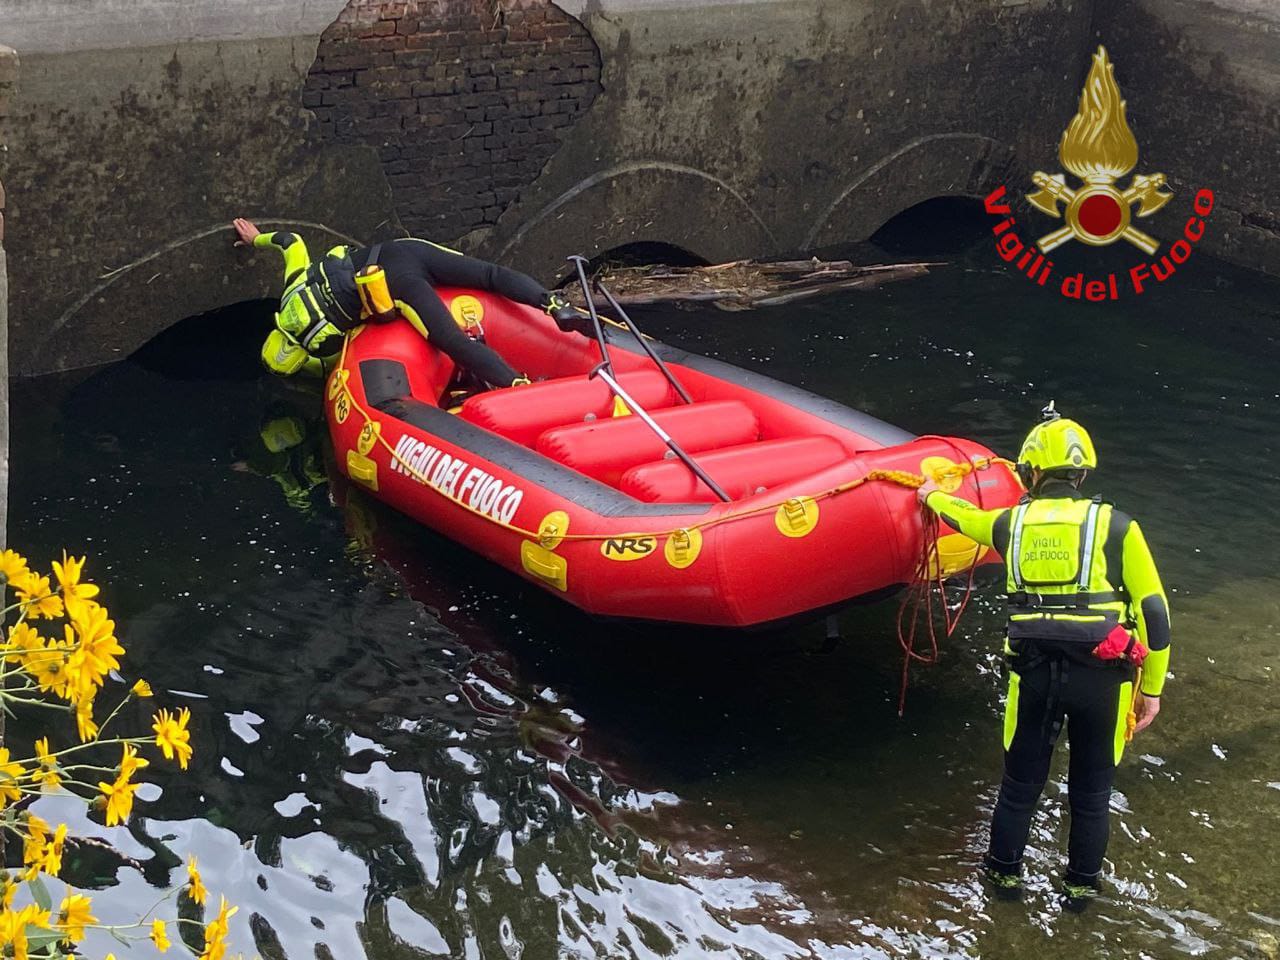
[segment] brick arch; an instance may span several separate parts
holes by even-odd
[[[375,147],[391,190],[393,204],[404,227],[414,234],[473,247],[483,240],[500,216],[539,175],[579,117],[588,110],[600,92],[601,53],[583,25],[547,0],[352,0],[322,35],[304,88],[303,105],[314,110],[322,139]]]

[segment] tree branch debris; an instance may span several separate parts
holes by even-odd
[[[692,302],[708,302],[727,311],[782,305],[846,290],[874,288],[884,283],[923,275],[941,262],[926,262],[861,266],[846,260],[826,261],[813,258],[806,260],[767,262],[742,260],[702,267],[676,267],[661,265],[626,267],[607,267],[596,274],[623,305]],[[576,281],[567,288],[576,301],[583,302]]]

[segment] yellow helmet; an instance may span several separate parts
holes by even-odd
[[[1097,455],[1092,441],[1087,431],[1074,420],[1063,418],[1057,413],[1052,402],[1044,411],[1045,421],[1035,426],[1026,437],[1018,457],[1019,464],[1043,471],[1059,469],[1094,469],[1097,465]]]

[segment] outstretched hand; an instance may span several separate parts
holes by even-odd
[[[234,246],[252,245],[253,241],[261,232],[257,226],[250,220],[243,218],[235,218],[232,223],[237,235],[238,239],[234,242]]]
[[[940,489],[939,485],[933,477],[929,476],[921,486],[916,491],[917,499],[919,503],[924,504],[927,500],[929,494]]]
[[[1136,707],[1137,720],[1134,729],[1135,734],[1144,730],[1154,721],[1160,710],[1160,698],[1140,695]]]

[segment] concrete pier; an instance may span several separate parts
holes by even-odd
[[[0,180],[0,550],[7,544],[7,522],[9,463],[9,363],[8,282],[4,230],[5,195],[4,184]],[[17,83],[19,62],[16,52],[10,47],[0,45],[0,154],[7,149],[8,117]],[[3,717],[0,717],[0,743],[3,739]]]

